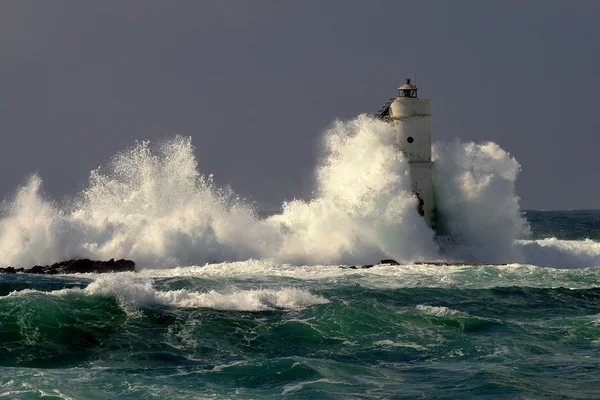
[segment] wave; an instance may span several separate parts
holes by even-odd
[[[73,258],[127,258],[135,260],[139,268],[160,268],[254,259],[269,259],[278,264],[308,265],[369,264],[384,258],[393,258],[403,262],[445,258],[472,261],[546,264],[555,254],[562,254],[563,266],[597,266],[596,252],[582,253],[574,248],[517,242],[529,234],[529,227],[520,210],[514,185],[521,165],[495,143],[482,144],[453,142],[435,145],[433,175],[439,229],[456,239],[453,247],[440,249],[433,232],[415,212],[417,205],[410,186],[408,165],[394,143],[393,126],[363,115],[349,121],[337,121],[324,132],[321,160],[315,171],[315,191],[312,199],[285,201],[280,213],[264,219],[259,217],[254,206],[244,201],[230,188],[216,186],[212,175],[201,174],[198,170],[191,139],[177,136],[155,146],[142,141],[113,157],[107,164],[91,171],[88,186],[75,196],[60,203],[50,200],[43,194],[41,177],[34,175],[8,200],[3,203],[0,212],[0,264],[26,268]]]
[[[456,258],[487,262],[526,262],[519,248],[514,246],[515,239],[526,237],[530,234],[530,228],[519,207],[519,198],[516,194],[515,185],[520,169],[519,163],[508,153],[494,143],[476,144],[472,142],[463,144],[456,140],[447,144],[436,144],[433,149],[435,160],[433,175],[440,230],[453,238],[455,244],[449,253]]]
[[[457,310],[449,309],[448,307],[442,306],[417,305],[416,308],[419,311],[425,314],[434,316],[455,317],[470,317],[467,313]]]
[[[536,265],[559,268],[579,268],[596,267],[600,266],[600,242],[589,239],[583,240],[561,240],[554,238],[548,238],[539,240],[518,240],[515,246],[520,249],[528,263]]]
[[[241,311],[262,311],[282,309],[300,309],[330,302],[322,296],[314,295],[305,290],[291,287],[278,289],[234,290],[224,293],[213,290],[206,292],[196,292],[185,289],[164,291],[155,289],[152,280],[117,274],[110,274],[96,279],[83,289],[77,288],[64,289],[45,292],[32,289],[26,289],[12,292],[6,296],[0,297],[8,299],[18,297],[34,295],[46,295],[62,297],[77,295],[108,297],[114,297],[128,314],[135,314],[138,308],[146,306],[161,305],[183,308],[205,308],[218,310]]]
[[[397,266],[382,265],[366,269],[343,269],[331,265],[297,266],[289,264],[278,264],[270,260],[250,260],[241,262],[232,262],[165,269],[146,269],[135,275],[131,272],[124,275],[141,276],[147,278],[195,278],[222,281],[248,282],[255,284],[271,285],[273,281],[301,282],[306,281],[316,285],[322,284],[324,289],[339,285],[358,286],[376,289],[391,290],[405,288],[446,288],[485,289],[497,287],[516,287],[549,288],[563,287],[577,289],[596,288],[600,286],[598,279],[599,268],[582,268],[574,269],[542,267],[529,264],[487,265],[460,265],[444,266],[416,264],[408,264]]]
[[[294,200],[283,204],[281,214],[260,220],[252,206],[243,202],[232,190],[215,185],[212,176],[199,174],[191,139],[177,136],[155,147],[144,141],[115,156],[107,165],[91,172],[88,187],[75,197],[61,204],[46,199],[41,190],[41,178],[35,175],[19,189],[12,200],[4,203],[0,225],[0,262],[15,266],[28,266],[77,257],[104,259],[113,258],[132,258],[142,267],[158,267],[197,264],[219,261],[269,257],[281,262],[304,263],[364,263],[387,257],[410,259],[436,254],[433,233],[414,211],[416,204],[410,192],[407,166],[396,149],[387,124],[362,116],[352,121],[335,123],[324,135],[323,158],[316,171],[317,181],[315,196],[311,201]]]
[[[416,306],[416,310],[427,317],[433,317],[439,321],[430,321],[434,324],[440,324],[446,326],[450,326],[467,331],[476,331],[487,328],[499,324],[499,321],[491,319],[474,316],[462,311],[456,310],[443,306],[430,306],[420,304]]]

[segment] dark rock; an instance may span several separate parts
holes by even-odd
[[[97,261],[86,259],[74,259],[53,264],[49,266],[41,266],[37,265],[27,270],[20,268],[16,270],[12,267],[0,268],[0,273],[11,273],[20,272],[36,274],[47,274],[51,275],[58,274],[89,273],[105,273],[118,272],[135,271],[135,261],[122,259],[116,261],[112,259],[108,261]]]
[[[419,265],[449,266],[461,266],[465,265],[474,266],[502,266],[508,264],[502,263],[485,263],[479,262],[457,261],[446,261],[443,260],[439,261],[415,261],[411,262],[412,264]],[[404,264],[401,264],[395,260],[391,259],[382,259],[378,265],[388,265],[401,266]],[[368,269],[373,267],[375,265],[363,265],[361,266],[339,266],[339,268],[344,269]]]
[[[45,274],[45,267],[37,265],[31,268],[31,269],[23,271],[26,273],[41,274]]]
[[[368,265],[356,266],[339,266],[339,268],[344,269],[368,269],[373,267],[375,265],[371,264],[366,264]],[[389,259],[382,259],[378,265],[402,265],[396,261],[397,260]]]

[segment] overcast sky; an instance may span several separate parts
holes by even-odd
[[[433,141],[466,140],[497,142],[523,165],[517,188],[525,209],[600,208],[598,177],[600,166],[600,1],[569,0],[469,1],[315,1],[267,0],[205,1],[112,1],[6,0],[0,3],[0,197],[8,197],[35,170],[43,177],[45,190],[55,199],[75,193],[86,186],[90,170],[105,163],[112,155],[141,139],[157,141],[171,134],[192,135],[201,172],[215,174],[216,181],[272,210],[285,199],[306,196],[311,187],[320,134],[335,119],[375,112],[406,78],[417,74],[421,97],[432,98]]]

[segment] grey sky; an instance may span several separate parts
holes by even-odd
[[[175,133],[193,137],[201,172],[214,173],[218,184],[231,184],[236,191],[270,209],[285,199],[306,196],[311,187],[320,134],[336,118],[351,118],[362,112],[374,112],[392,95],[404,78],[417,74],[421,97],[432,98],[433,139],[446,141],[458,136],[464,140],[495,141],[517,158],[523,169],[517,188],[524,208],[546,209],[600,208],[597,175],[600,168],[599,146],[600,44],[600,1],[351,1],[153,1],[8,0],[0,2],[0,196],[6,197],[35,170],[43,177],[46,191],[57,199],[86,187],[89,171],[107,161],[111,156],[140,139],[158,140]]]

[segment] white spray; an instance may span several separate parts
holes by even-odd
[[[529,235],[529,225],[520,213],[519,198],[515,193],[515,184],[520,168],[519,163],[496,144],[490,142],[479,145],[471,142],[465,144],[456,141],[446,144],[436,144],[433,149],[435,161],[433,172],[434,185],[436,192],[436,204],[440,229],[451,236],[457,244],[451,252],[458,258],[488,262],[523,262],[523,256],[514,245],[514,240]]]
[[[296,200],[284,204],[282,214],[261,221],[251,206],[243,203],[232,190],[217,187],[211,178],[198,173],[193,147],[189,138],[175,137],[154,149],[145,141],[117,155],[105,166],[91,172],[89,186],[67,205],[59,206],[45,199],[40,192],[41,181],[36,175],[18,190],[13,200],[4,204],[0,226],[0,263],[28,267],[34,264],[46,264],[73,257],[110,258],[132,258],[142,267],[157,267],[202,264],[209,262],[267,258],[296,264],[337,263],[368,263],[390,256],[405,260],[434,255],[436,248],[431,239],[433,234],[415,212],[415,201],[407,191],[407,168],[395,149],[387,124],[362,116],[350,122],[337,122],[324,134],[324,158],[317,170],[317,190],[314,199],[307,202]]]
[[[322,159],[316,170],[316,191],[310,201],[295,200],[284,203],[280,214],[261,221],[252,206],[242,202],[231,189],[217,187],[211,176],[199,173],[190,139],[177,136],[154,148],[144,141],[115,156],[106,166],[92,171],[88,187],[71,200],[60,205],[46,199],[41,192],[41,179],[34,175],[16,193],[12,199],[3,203],[0,218],[0,264],[27,267],[81,257],[100,259],[131,258],[141,267],[168,267],[252,259],[272,259],[274,263],[307,264],[349,264],[372,263],[388,257],[403,261],[440,258],[433,234],[416,212],[416,202],[411,193],[407,166],[394,144],[392,126],[364,115],[350,121],[337,121],[324,134]],[[529,254],[517,240],[527,233],[528,227],[520,212],[514,185],[520,165],[497,145],[453,142],[435,147],[433,177],[439,218],[449,232],[463,243],[450,256],[485,261],[528,261]]]
[[[432,240],[434,234],[416,212],[416,201],[411,194],[408,167],[395,147],[389,124],[360,115],[356,120],[345,122],[338,121],[325,134],[323,146],[324,151],[323,160],[316,172],[317,189],[315,198],[309,202],[293,201],[284,204],[283,213],[269,219],[268,224],[278,223],[285,233],[280,258],[290,262],[299,261],[309,263],[372,263],[386,257],[408,260],[436,255],[437,249]]]

